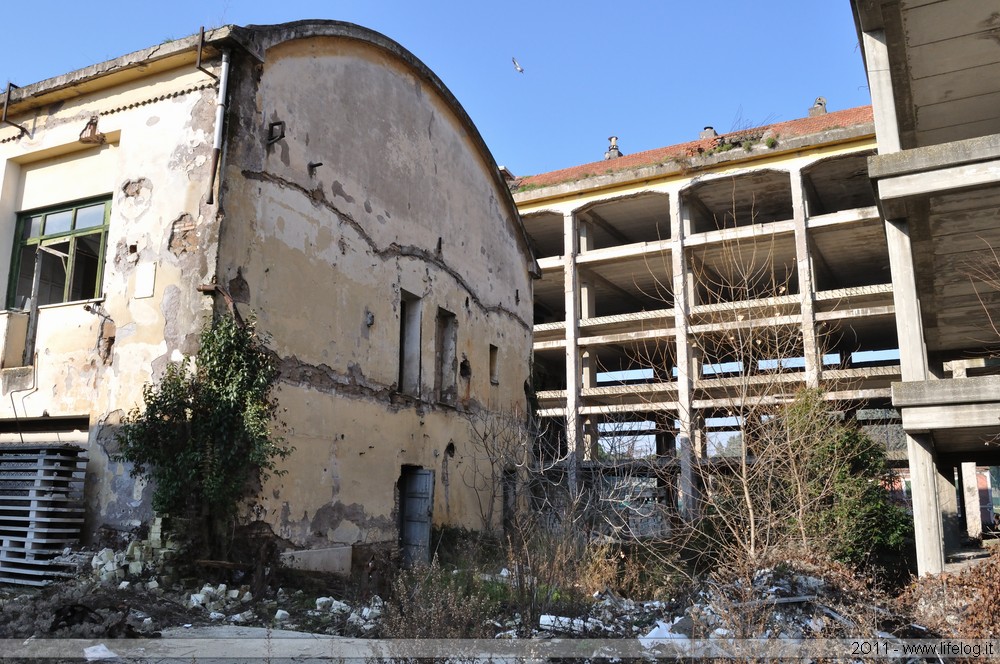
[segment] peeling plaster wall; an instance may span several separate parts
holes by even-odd
[[[46,106],[13,120],[28,127],[29,135],[19,137],[16,128],[0,127],[0,262],[9,267],[16,218],[19,211],[108,194],[112,202],[104,265],[103,296],[97,300],[40,307],[34,367],[0,371],[4,399],[0,399],[0,418],[10,423],[14,418],[77,417],[89,422],[86,530],[92,532],[104,524],[126,529],[150,516],[148,488],[129,477],[128,468],[110,461],[116,427],[124,413],[141,403],[141,387],[161,372],[169,360],[195,351],[198,332],[211,309],[211,302],[195,289],[215,274],[218,236],[217,209],[205,204],[215,107],[214,81],[191,66],[154,75]],[[93,115],[107,142],[103,147],[80,143],[80,132]],[[9,269],[0,269],[0,279],[6,287]]]
[[[476,148],[465,123],[434,86],[403,56],[358,40],[315,35],[268,46],[262,66],[244,60],[234,65],[223,197],[224,214],[218,280],[256,314],[280,362],[282,381],[278,397],[287,440],[297,448],[284,465],[289,472],[266,487],[264,508],[277,533],[297,546],[315,548],[347,544],[397,541],[398,498],[395,487],[403,464],[435,470],[434,523],[480,527],[478,501],[463,475],[470,463],[468,414],[482,407],[524,407],[524,384],[529,375],[531,306],[530,257],[519,235],[519,219],[491,173],[496,166]],[[434,381],[436,316],[439,307],[457,318],[457,363],[467,360],[472,376],[458,379],[455,407],[437,404]],[[420,394],[413,398],[398,393],[401,289],[422,298]],[[489,345],[498,346],[498,384],[490,383]],[[267,144],[270,124],[284,122],[284,137]],[[453,443],[454,458],[444,452]]]

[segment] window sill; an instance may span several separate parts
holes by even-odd
[[[48,304],[39,306],[37,310],[42,311],[66,307],[78,306],[82,307],[92,304],[99,304],[105,302],[106,296],[83,300]],[[27,309],[14,309],[6,309],[7,312],[22,313],[27,314],[31,310]]]

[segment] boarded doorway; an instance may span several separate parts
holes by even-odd
[[[415,466],[403,466],[399,482],[400,514],[400,541],[403,565],[410,566],[420,563],[430,563],[430,535],[432,516],[434,481],[434,471]]]

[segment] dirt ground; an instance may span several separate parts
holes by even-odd
[[[0,639],[55,638],[107,639],[126,638],[155,638],[168,629],[231,626],[278,628],[322,635],[362,637],[377,636],[381,599],[373,595],[367,597],[345,582],[333,577],[282,572],[272,578],[272,586],[252,597],[247,586],[217,570],[207,570],[174,583],[160,585],[138,579],[128,582],[101,583],[84,568],[78,578],[41,588],[0,585]],[[1000,601],[1000,548],[995,547],[989,557],[956,573],[917,580],[886,606],[900,625],[920,624],[942,637],[995,638],[1000,634],[1000,615],[995,610]],[[821,595],[817,601],[840,602],[834,606],[840,614],[865,600],[860,588],[852,588],[853,581],[840,579],[826,571],[828,592],[802,586],[803,581],[818,581],[798,572],[778,579],[772,571],[762,575],[762,582],[772,594],[776,585],[791,583],[785,595]],[[795,611],[804,611],[785,604],[783,621],[788,622]],[[806,624],[814,620],[811,614],[798,622]]]

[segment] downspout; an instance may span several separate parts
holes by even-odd
[[[207,199],[206,203],[210,205],[214,203],[214,190],[222,149],[223,133],[230,63],[230,56],[229,51],[223,51],[219,80],[213,148]]]

